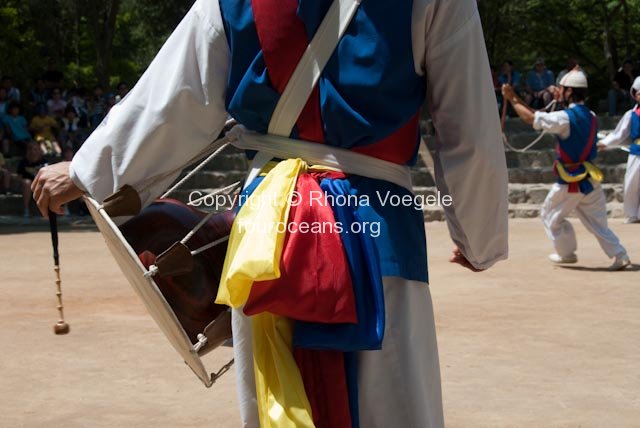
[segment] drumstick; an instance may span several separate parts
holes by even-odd
[[[64,320],[62,297],[61,282],[58,245],[58,234],[57,215],[53,212],[49,210],[49,221],[53,250],[54,266],[54,270],[56,274],[56,286],[57,290],[56,293],[58,301],[58,308],[60,319],[54,326],[54,333],[57,335],[63,335],[69,333],[71,327]]]

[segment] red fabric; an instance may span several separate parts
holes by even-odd
[[[275,89],[281,94],[284,90],[309,43],[308,37],[303,22],[297,15],[298,0],[252,0],[252,8],[258,36],[262,49],[268,74],[271,82]],[[323,142],[324,136],[322,120],[320,110],[320,100],[318,87],[316,85],[297,122],[298,133],[300,139],[314,142]]]
[[[354,295],[348,263],[340,235],[336,229],[334,215],[317,181],[328,174],[310,174],[306,173],[299,176],[296,187],[299,197],[290,210],[288,224],[297,229],[290,229],[285,238],[283,253],[280,266],[281,276],[278,280],[255,282],[252,287],[243,311],[248,315],[254,315],[265,311],[296,320],[326,323],[357,323]],[[311,226],[315,224],[323,225],[324,230],[297,230],[304,224]]]
[[[419,125],[420,111],[418,111],[405,125],[389,136],[373,144],[360,147],[356,147],[352,149],[355,152],[392,162],[397,164],[404,165],[414,156],[419,134]]]
[[[324,351],[295,348],[293,352],[300,371],[311,407],[315,428],[352,428],[351,419],[343,353],[334,351]]]

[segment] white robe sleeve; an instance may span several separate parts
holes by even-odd
[[[508,256],[508,206],[507,171],[496,100],[476,0],[434,0],[426,9],[424,68],[427,80],[427,101],[436,132],[436,151],[434,159],[436,185],[440,191],[451,196],[453,200],[451,207],[444,207],[451,237],[474,267],[484,269]]]
[[[540,131],[545,131],[559,136],[564,139],[568,138],[571,132],[569,116],[565,111],[551,112],[539,112],[535,112],[533,127],[534,129]]]
[[[224,100],[229,62],[229,51],[218,3],[210,0],[198,0],[167,41],[139,81],[127,96],[113,108],[99,127],[93,132],[72,160],[70,171],[72,180],[96,200],[101,201],[124,185],[130,185],[138,190],[151,177],[156,177],[177,169],[175,173],[140,194],[144,206],[153,201],[177,176],[188,161],[208,146],[220,133],[227,117]]]
[[[631,142],[631,116],[634,112],[632,110],[628,110],[624,115],[617,125],[614,131],[601,140],[599,143],[607,147],[611,147],[623,145],[629,145]]]

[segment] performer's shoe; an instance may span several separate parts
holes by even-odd
[[[563,257],[557,254],[558,253],[553,253],[548,256],[549,260],[554,263],[557,264],[572,264],[577,263],[578,259],[575,253],[572,254],[568,256]]]
[[[630,217],[626,219],[625,218],[624,224],[629,224],[640,223],[640,219],[637,217]]]
[[[625,268],[631,264],[631,262],[626,252],[625,253],[621,253],[617,255],[616,255],[615,259],[613,263],[608,269],[610,271],[617,271],[625,269]]]

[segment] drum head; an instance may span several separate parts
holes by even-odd
[[[153,279],[143,276],[147,271],[136,253],[124,237],[120,230],[94,199],[84,196],[85,202],[98,228],[102,234],[108,247],[125,276],[143,302],[147,310],[176,351],[180,354],[186,363],[208,388],[213,383],[198,354],[193,349],[193,344]]]

